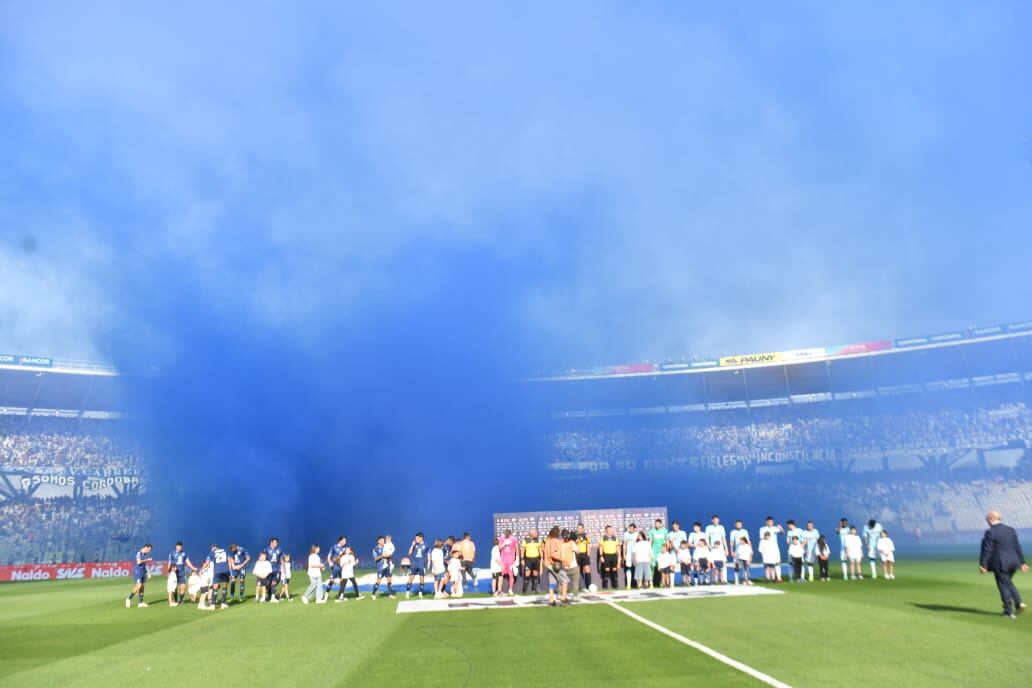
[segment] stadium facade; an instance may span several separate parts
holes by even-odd
[[[981,529],[984,512],[998,508],[1019,528],[1032,528],[1032,415],[1028,390],[1032,382],[1032,321],[916,337],[839,346],[577,370],[527,379],[529,408],[539,435],[533,463],[547,474],[551,502],[569,509],[621,503],[667,503],[672,515],[690,514],[699,519],[713,510],[757,524],[768,513],[801,521],[812,518],[827,529],[843,515],[858,523],[872,517],[882,521],[903,543],[968,541]],[[110,366],[4,353],[0,358],[0,563],[121,561],[129,556],[155,520],[148,499],[148,463],[126,427],[131,413],[124,395],[124,379]]]
[[[534,408],[544,428],[543,451],[564,499],[575,503],[592,495],[653,493],[684,484],[684,499],[664,495],[673,512],[695,513],[708,508],[739,514],[748,521],[774,511],[780,518],[819,519],[829,526],[843,515],[856,522],[876,517],[911,542],[969,541],[982,527],[986,509],[1002,509],[1014,525],[1032,529],[1032,418],[1028,406],[1032,369],[1032,321],[921,336],[797,350],[721,356],[662,364],[645,363],[580,370],[532,378]]]

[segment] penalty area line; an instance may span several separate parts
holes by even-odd
[[[642,624],[729,666],[775,688],[792,688],[789,685],[732,658],[649,620],[611,601],[605,604]]]

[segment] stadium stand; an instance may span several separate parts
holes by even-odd
[[[117,421],[86,420],[78,418],[2,416],[0,423],[0,564],[125,560],[138,548],[137,537],[147,530],[153,514],[140,500],[146,485],[146,467],[139,450],[121,437]]]
[[[556,431],[547,436],[554,462],[606,462],[687,458],[712,467],[741,467],[761,460],[785,460],[777,455],[835,459],[895,455],[936,456],[960,449],[992,448],[1032,442],[1032,413],[1023,402],[985,403],[970,401],[962,405],[927,409],[878,410],[878,402],[856,401],[837,404],[835,409],[812,404],[685,414],[667,427],[644,426],[606,429],[600,422],[593,429]]]

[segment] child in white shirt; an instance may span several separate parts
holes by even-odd
[[[396,550],[392,540],[392,536],[388,534],[385,537],[385,542],[383,546],[383,552],[384,564],[389,570],[393,570],[393,562],[392,557]]]
[[[178,585],[178,578],[174,568],[170,567],[168,577],[166,589],[168,594],[169,606],[179,606],[175,599],[175,595]]]
[[[198,596],[198,609],[206,610],[215,609],[214,605],[209,603],[209,597],[213,580],[213,564],[210,562],[202,566],[200,573],[200,587]]]
[[[669,543],[664,543],[660,552],[657,558],[657,565],[661,574],[661,587],[667,588],[671,586],[671,581],[676,558],[672,552]]]
[[[451,597],[463,597],[462,574],[462,562],[461,555],[457,557],[454,553],[448,564],[448,570],[449,578],[452,584],[452,588]]]
[[[747,537],[742,537],[740,542],[737,546],[735,552],[737,569],[741,576],[745,585],[752,585],[750,574],[750,569],[753,556],[753,549]]]
[[[270,596],[270,577],[272,573],[272,564],[268,561],[266,551],[261,551],[253,568],[253,573],[256,579],[256,599],[257,603],[264,603]]]
[[[726,553],[722,543],[716,543],[711,546],[709,552],[709,556],[713,572],[713,579],[714,583],[726,583]]]
[[[699,539],[696,544],[694,555],[693,585],[710,584],[710,572],[711,564],[709,559],[710,551],[709,547],[705,539]]]
[[[763,537],[760,542],[759,547],[762,562],[764,566],[765,579],[769,581],[777,581],[776,568],[780,563],[780,550],[776,541],[772,539],[769,532],[764,532]]]
[[[193,571],[189,576],[187,586],[190,597],[192,603],[197,601],[197,595],[199,594],[202,584],[201,577],[197,571]]]
[[[491,587],[493,596],[498,596],[502,594],[501,585],[501,577],[503,570],[499,545],[499,539],[495,537],[490,557],[490,568],[492,579]]]
[[[430,559],[431,573],[434,579],[435,599],[440,599],[445,596],[444,584],[444,580],[446,573],[446,569],[444,557],[443,543],[440,539],[436,539],[434,546],[430,554]]]
[[[291,559],[289,554],[284,553],[281,558],[281,586],[280,597],[289,601],[293,601],[289,592],[289,585],[292,573],[291,570]]]
[[[850,577],[854,580],[858,579],[863,580],[861,564],[863,559],[863,543],[859,535],[855,526],[850,526],[849,534],[844,537],[845,552],[849,565]]]
[[[883,569],[883,575],[890,580],[894,580],[894,555],[895,547],[893,542],[889,536],[888,531],[883,529],[877,543],[877,550],[881,558]]]
[[[791,539],[788,550],[789,559],[794,572],[793,580],[798,583],[804,582],[802,575],[803,559],[805,553],[805,549],[801,542],[799,537],[796,536]]]
[[[341,574],[341,593],[345,589],[347,582],[351,583],[355,592],[355,599],[362,599],[363,597],[359,590],[355,576],[355,568],[357,561],[354,551],[351,547],[347,547],[340,558]]]
[[[689,586],[692,569],[692,552],[687,540],[683,540],[680,544],[677,554],[677,558],[680,565],[681,577],[683,586]]]

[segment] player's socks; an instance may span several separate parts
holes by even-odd
[[[585,583],[584,587],[587,588],[591,587],[592,581],[592,575],[591,573],[587,573],[585,574],[584,575]]]
[[[876,579],[877,577],[877,569],[876,564],[873,560],[872,562],[870,562],[871,571],[871,575],[872,579]]]
[[[144,599],[144,593],[142,589],[138,594],[138,603],[143,603]]]
[[[841,566],[842,568],[843,578],[844,580],[848,580],[848,570],[847,563],[843,562],[842,562]]]

